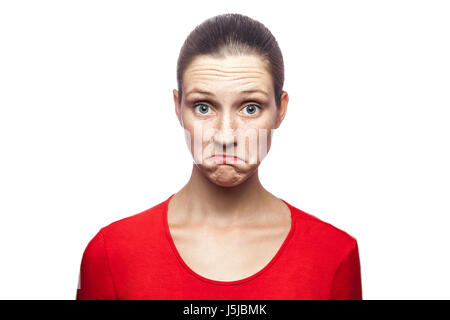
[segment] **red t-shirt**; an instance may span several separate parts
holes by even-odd
[[[292,221],[290,232],[273,258],[264,268],[251,276],[235,281],[217,281],[203,277],[191,269],[182,259],[175,246],[170,234],[167,219],[167,206],[172,194],[168,199],[145,211],[117,221],[101,229],[88,244],[84,252],[81,263],[79,284],[76,299],[133,299],[164,300],[255,300],[350,299],[358,300],[362,298],[360,263],[357,241],[352,236],[328,223],[291,205],[282,199],[290,208]]]

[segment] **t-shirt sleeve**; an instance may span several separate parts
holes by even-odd
[[[83,254],[81,264],[79,276],[79,281],[76,296],[76,300],[111,300],[116,299],[116,295],[105,244],[104,236],[100,230],[88,244]]]
[[[340,264],[333,279],[330,300],[362,300],[362,289],[361,276],[359,252],[357,243],[355,239],[354,245],[350,252],[345,257]]]

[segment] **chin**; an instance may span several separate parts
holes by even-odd
[[[235,175],[231,176],[225,175],[211,175],[213,176],[208,176],[208,179],[213,183],[219,186],[224,187],[233,187],[237,186],[241,184],[246,180],[247,180],[248,176],[244,175]]]
[[[226,164],[226,165],[214,163],[215,164],[202,165],[198,165],[199,169],[208,180],[217,185],[223,187],[234,187],[239,185],[246,181],[250,177],[255,173],[258,167],[257,165],[240,164],[238,165],[234,164],[232,165]]]

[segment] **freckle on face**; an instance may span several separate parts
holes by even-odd
[[[259,130],[264,129],[270,132],[273,123],[276,109],[271,76],[262,60],[255,56],[246,56],[219,58],[207,56],[196,57],[185,71],[183,79],[183,100],[185,105],[182,109],[182,115],[185,129],[190,133],[191,145],[194,146],[194,124],[199,122],[203,131],[210,129],[222,130],[226,128],[245,131],[251,129]],[[252,164],[247,163],[241,164],[219,164],[213,161],[205,162],[204,158],[198,166],[212,181],[221,185],[235,185],[245,180],[259,165],[258,160]],[[246,107],[244,101],[256,101],[255,97],[259,97],[259,101],[263,101],[258,117],[243,117],[236,112]],[[214,112],[208,116],[199,115],[193,112],[192,101],[209,101]],[[241,94],[242,91],[256,89],[265,91],[268,95],[254,94]],[[202,137],[200,142],[205,149],[211,142],[211,138]],[[246,144],[244,150],[246,162],[254,155],[249,154],[249,149]],[[194,89],[211,92],[211,96],[204,93],[189,94]],[[236,150],[224,150],[224,153],[237,154]]]

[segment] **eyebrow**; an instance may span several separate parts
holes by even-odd
[[[186,96],[196,93],[204,94],[205,95],[214,96],[214,94],[208,91],[202,90],[195,88],[186,93]],[[269,96],[269,95],[266,91],[259,89],[254,89],[252,90],[244,90],[240,92],[240,94],[251,93],[261,93],[267,96]]]

